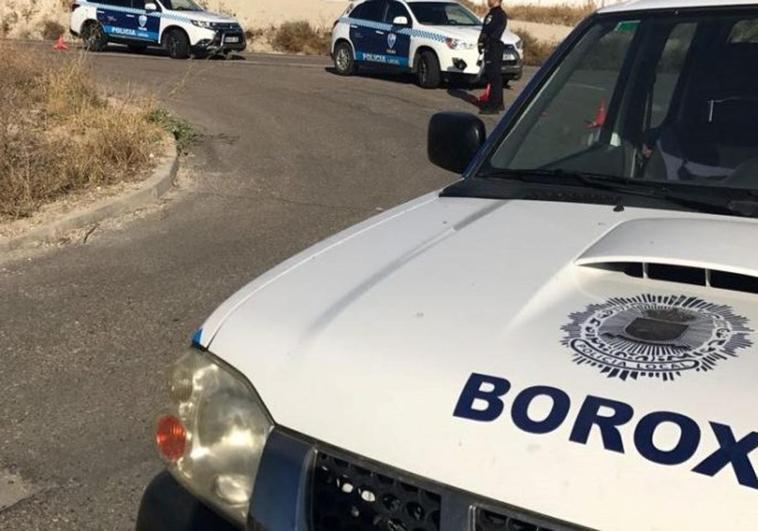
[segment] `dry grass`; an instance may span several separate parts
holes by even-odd
[[[575,25],[597,9],[595,2],[587,0],[584,5],[574,6],[566,4],[546,6],[524,3],[518,3],[504,2],[503,6],[510,19],[522,21],[571,26]],[[488,10],[486,5],[477,4],[469,0],[457,0],[461,3],[482,17]]]
[[[476,3],[470,0],[456,0],[460,3],[478,15],[483,16],[489,10],[485,3],[484,5]]]
[[[161,125],[148,120],[154,106],[142,101],[108,101],[100,96],[90,75],[84,58],[67,59],[7,43],[0,43],[0,136],[0,219],[15,219],[28,216],[43,204],[70,192],[128,180],[149,166],[152,152],[163,135]]]
[[[329,31],[315,28],[307,21],[302,20],[300,21],[286,22],[282,24],[274,30],[270,38],[271,44],[275,50],[290,53],[302,53],[312,55],[327,55],[329,52],[331,35]]]
[[[519,31],[518,34],[523,42],[524,56],[523,61],[525,65],[534,66],[541,66],[550,57],[556,48],[557,44],[537,39],[537,38],[527,31]]]
[[[56,21],[52,20],[47,20],[42,23],[41,35],[43,39],[48,40],[55,40],[64,34],[66,30],[63,25]]]
[[[506,8],[509,18],[516,20],[549,24],[555,24],[567,26],[573,26],[577,24],[597,9],[596,3],[589,0],[582,6],[561,5],[543,6],[539,5],[527,4],[508,5]]]

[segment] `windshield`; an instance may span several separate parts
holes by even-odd
[[[509,133],[480,170],[480,174],[511,176],[519,173],[550,172],[554,175],[579,173],[623,179],[652,187],[673,189],[680,185],[736,189],[758,189],[758,10],[752,8],[739,10],[645,15],[627,19],[601,17],[580,38],[519,117]]]
[[[412,2],[408,4],[419,23],[428,25],[449,26],[474,26],[481,25],[481,21],[475,15],[459,4],[454,2]]]
[[[196,3],[192,0],[162,0],[162,3],[166,9],[172,10],[183,11],[203,11],[203,8]]]

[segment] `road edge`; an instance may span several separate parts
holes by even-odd
[[[176,142],[172,141],[168,156],[154,169],[151,177],[141,183],[138,189],[130,191],[124,194],[106,198],[80,210],[76,210],[52,222],[36,227],[23,235],[11,238],[0,238],[0,253],[13,251],[56,241],[67,232],[74,230],[81,229],[109,218],[116,217],[142,208],[161,198],[172,187],[179,168],[180,153]]]

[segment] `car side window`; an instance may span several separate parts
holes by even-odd
[[[98,3],[108,5],[120,7],[125,7],[132,8],[132,0],[98,0]]]
[[[385,0],[370,0],[359,5],[351,12],[350,17],[358,19],[379,22],[383,21],[386,4]]]
[[[145,2],[145,0],[132,0],[131,3],[131,7],[135,9],[137,9],[144,10]]]
[[[387,13],[385,18],[385,22],[391,24],[396,17],[402,16],[407,18],[410,24],[411,18],[406,8],[400,3],[395,1],[391,1],[388,6]]]

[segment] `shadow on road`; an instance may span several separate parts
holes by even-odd
[[[469,92],[459,88],[448,88],[447,92],[450,96],[464,101],[469,104],[479,108],[479,102],[477,97]]]
[[[116,54],[123,55],[154,57],[169,57],[167,51],[159,47],[149,47],[138,50],[133,50],[123,45],[119,45],[109,44],[105,51]],[[243,61],[247,58],[237,53],[231,53],[227,56],[221,55],[212,55],[208,54],[202,55],[193,55],[193,59],[210,60],[214,61],[221,60]]]

